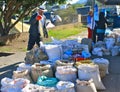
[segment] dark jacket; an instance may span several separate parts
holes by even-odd
[[[36,20],[37,13],[36,13],[33,15],[32,16],[29,22],[30,26],[29,33],[33,35],[34,36],[35,36],[39,34],[39,28],[38,30],[39,23],[40,22]],[[48,31],[46,27],[46,18],[47,17],[43,16],[44,18],[43,31],[44,37],[48,37],[48,32],[46,31]]]
[[[99,17],[99,21],[97,21],[97,29],[106,29],[106,24],[108,24],[108,23],[105,17],[104,18],[104,13],[102,12],[100,12]]]

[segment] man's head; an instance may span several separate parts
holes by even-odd
[[[93,16],[93,11],[91,10],[87,13],[91,16]]]
[[[38,10],[38,13],[41,15],[43,15],[44,10],[45,12],[45,7],[44,6],[40,6]]]

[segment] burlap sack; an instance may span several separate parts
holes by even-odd
[[[106,76],[106,71],[102,70],[98,70],[100,71],[100,77],[103,78]]]
[[[32,65],[31,74],[31,76],[34,82],[36,82],[39,76],[45,75],[45,76],[49,77],[53,77],[53,73],[52,69],[50,65],[42,65],[34,63],[36,64]]]
[[[106,74],[110,73],[108,71],[109,65],[109,61],[107,59],[101,58],[97,58],[93,59],[93,62],[99,66],[99,69],[101,78],[103,78]]]
[[[75,62],[75,67],[79,68],[78,67],[79,65],[84,64],[95,64],[91,61],[93,60],[82,60],[78,62]]]
[[[29,71],[28,70],[25,70],[21,71],[13,71],[13,77],[12,75],[13,79],[22,78],[24,78],[30,80],[31,83],[32,81],[32,80],[29,74]]]
[[[42,60],[48,60],[48,56],[39,48],[35,48],[31,50],[26,52],[25,63],[28,64],[32,64],[37,63]]]
[[[73,66],[74,64],[74,62],[67,60],[57,60],[55,63],[54,67],[54,71],[56,71],[57,66]]]
[[[100,76],[102,78],[104,78],[106,75],[106,73],[108,66],[104,65],[106,64],[99,63],[95,63],[99,66]]]
[[[84,38],[81,40],[81,44],[83,44],[88,45],[89,51],[92,49],[92,40],[88,38]]]

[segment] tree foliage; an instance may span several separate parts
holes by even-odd
[[[29,14],[32,10],[40,5],[45,1],[47,1],[52,4],[53,3],[57,2],[61,3],[65,1],[66,0],[0,0],[0,34],[1,36],[8,35],[9,32],[11,28],[13,28],[16,24],[17,23],[23,18]],[[19,14],[18,19],[15,19],[17,20],[13,23],[11,23],[11,20],[14,14],[17,14],[15,13]]]

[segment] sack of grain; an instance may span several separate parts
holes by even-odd
[[[35,65],[32,65],[31,74],[31,76],[34,82],[36,82],[39,76],[40,76],[44,75],[48,77],[53,77],[53,72],[51,66],[52,65],[45,65],[37,63],[33,64]]]
[[[78,66],[78,78],[81,80],[90,80],[92,78],[94,83],[95,83],[96,88],[100,90],[105,90],[105,88],[102,82],[100,77],[98,65],[84,64],[82,64]]]
[[[56,86],[58,90],[58,92],[75,92],[74,83],[67,81],[59,81]]]
[[[75,82],[77,78],[77,69],[75,67],[69,66],[58,66],[56,70],[55,76],[57,76],[55,77],[62,81],[68,81]]]
[[[32,80],[29,74],[29,71],[28,70],[25,70],[21,71],[13,71],[13,77],[12,75],[13,79],[21,78],[24,78],[30,80],[32,83]]]
[[[95,85],[92,79],[88,80],[89,81],[85,81],[81,80],[83,81],[77,79],[76,82],[77,83],[76,86],[76,92],[97,92]]]
[[[48,56],[45,54],[47,53],[45,53],[39,48],[35,48],[31,50],[26,52],[25,63],[28,64],[32,64],[37,63],[41,60],[48,60]]]
[[[109,61],[107,59],[101,58],[96,58],[92,60],[93,62],[99,66],[99,69],[101,78],[103,78],[106,74],[110,73],[108,71],[109,65]]]

